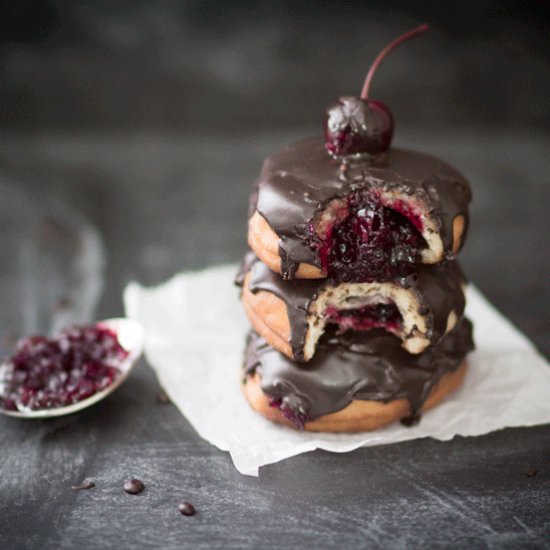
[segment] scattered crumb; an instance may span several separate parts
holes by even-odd
[[[166,393],[166,392],[162,390],[161,389],[157,395],[156,400],[159,404],[170,404],[172,403],[169,397]]]
[[[71,486],[71,490],[76,491],[84,490],[94,488],[96,484],[90,481],[86,481],[82,483],[77,485],[73,485]]]
[[[182,515],[188,516],[192,516],[195,515],[196,511],[194,507],[191,503],[187,502],[185,502],[178,505],[178,509]]]

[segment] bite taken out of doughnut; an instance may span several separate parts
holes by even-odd
[[[360,156],[337,160],[326,153],[322,138],[313,138],[290,146],[266,160],[251,198],[248,238],[249,246],[263,262],[286,279],[329,277],[338,282],[384,281],[411,274],[419,263],[432,264],[454,258],[462,246],[468,228],[468,210],[471,194],[467,180],[451,166],[432,156],[407,150],[391,149],[375,161]]]
[[[245,258],[239,279],[242,289],[242,303],[253,328],[265,338],[269,344],[290,358],[304,362],[309,361],[314,355],[318,341],[327,327],[335,325],[340,333],[351,330],[364,331],[381,328],[398,337],[404,349],[411,353],[421,353],[430,345],[435,344],[456,325],[463,315],[465,305],[464,290],[465,281],[457,262],[422,266],[412,275],[396,281],[357,283],[335,283],[330,280],[297,280],[285,281],[256,258],[252,253]]]

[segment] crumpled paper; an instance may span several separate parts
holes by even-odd
[[[224,451],[229,451],[238,472],[256,476],[260,466],[316,449],[338,452],[347,452],[362,446],[386,444],[429,436],[441,440],[449,440],[456,435],[475,436],[506,427],[537,425],[550,422],[550,367],[530,342],[490,305],[479,291],[470,285],[467,291],[467,314],[474,323],[477,349],[469,357],[469,368],[463,386],[436,408],[424,414],[419,424],[409,428],[397,423],[376,431],[354,434],[302,433],[270,422],[251,410],[240,391],[241,368],[245,339],[249,326],[241,307],[238,289],[232,284],[238,267],[231,265],[210,268],[203,271],[179,274],[157,288],[146,288],[132,282],[125,290],[124,299],[127,317],[142,323],[146,331],[145,356],[158,376],[161,386],[202,438]]]

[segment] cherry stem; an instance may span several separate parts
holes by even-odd
[[[430,26],[426,23],[400,36],[384,48],[378,55],[372,64],[367,74],[360,97],[364,100],[368,99],[371,83],[375,72],[382,61],[389,53],[399,45],[408,40],[430,30]]]

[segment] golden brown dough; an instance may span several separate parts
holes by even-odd
[[[452,249],[454,254],[458,253],[462,245],[462,239],[464,231],[465,225],[465,219],[463,215],[459,215],[454,218],[453,223],[453,247]]]

